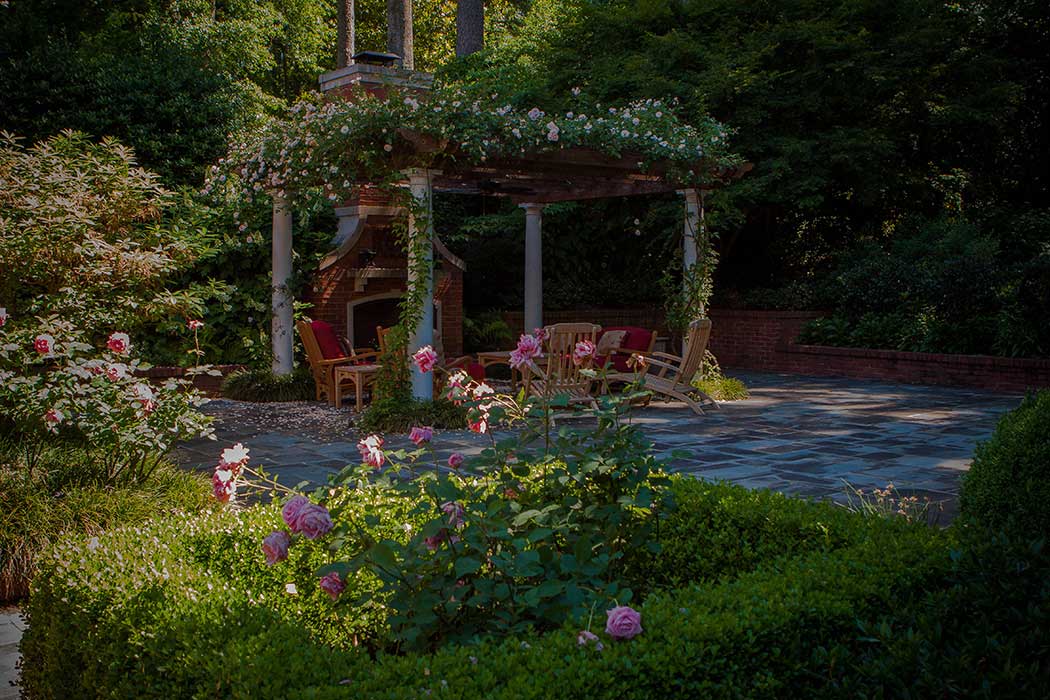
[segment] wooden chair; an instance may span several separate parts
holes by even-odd
[[[326,400],[334,404],[341,396],[341,392],[337,391],[334,368],[341,366],[364,365],[374,365],[377,353],[370,350],[356,350],[350,347],[346,339],[337,337],[330,324],[320,321],[312,321],[303,318],[295,324],[302,341],[315,384],[315,392],[316,400]]]
[[[484,379],[484,367],[478,364],[472,356],[467,355],[458,357],[451,360],[446,359],[440,334],[435,332],[433,347],[438,356],[438,366],[446,370],[462,369],[472,377],[480,381]],[[387,336],[393,328],[377,326],[376,330],[380,357],[387,352]],[[439,394],[444,388],[445,377],[438,373],[434,373],[434,387],[435,395]],[[476,366],[481,368],[480,380],[477,371],[472,365]]]
[[[703,406],[718,408],[718,404],[712,398],[691,383],[700,369],[709,341],[712,322],[708,319],[701,319],[692,322],[684,342],[683,353],[680,357],[660,352],[654,352],[645,356],[649,371],[656,371],[644,375],[644,388],[659,396],[684,402],[698,415],[704,413]],[[611,373],[607,376],[609,381],[633,382],[637,376],[631,373]]]
[[[592,392],[594,380],[581,372],[590,366],[590,362],[578,366],[574,361],[573,354],[576,344],[585,340],[594,343],[601,326],[587,323],[562,323],[545,327],[546,338],[544,350],[545,354],[545,369],[533,361],[529,362],[525,380],[526,393],[535,396],[567,396],[570,404],[584,404],[597,409],[597,404]]]

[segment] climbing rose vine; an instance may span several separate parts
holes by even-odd
[[[300,201],[343,201],[360,183],[383,183],[399,179],[408,154],[414,166],[426,167],[428,159],[482,164],[493,158],[519,157],[577,147],[587,148],[612,157],[634,156],[643,171],[658,163],[664,172],[684,186],[703,183],[742,163],[729,149],[729,129],[708,116],[690,125],[677,116],[675,103],[649,99],[614,107],[591,102],[579,91],[574,91],[569,111],[548,113],[536,106],[516,104],[515,98],[498,94],[472,95],[459,88],[439,88],[423,94],[391,90],[385,100],[363,94],[350,101],[311,94],[292,107],[286,115],[254,133],[252,138],[233,141],[226,156],[212,168],[204,192],[247,205],[260,193],[271,192]]]

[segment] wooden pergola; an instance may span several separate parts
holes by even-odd
[[[409,260],[408,286],[425,285],[424,298],[433,302],[433,254],[432,203],[435,192],[505,197],[526,210],[524,312],[526,329],[543,326],[542,283],[542,213],[547,203],[678,192],[684,196],[683,229],[683,267],[687,270],[697,263],[698,242],[704,235],[703,193],[732,181],[751,169],[750,163],[728,171],[701,159],[690,169],[706,183],[701,189],[675,180],[670,163],[644,162],[642,158],[628,153],[616,157],[586,148],[564,148],[482,160],[462,156],[457,145],[402,129],[400,146],[390,156],[419,210],[428,213],[421,222],[408,211],[409,238],[414,242],[423,237],[431,244],[409,245],[410,251],[418,251],[426,260]],[[291,273],[292,218],[284,200],[273,198],[273,346],[275,374],[292,371],[292,301],[286,285]],[[424,302],[423,315],[411,336],[409,351],[433,344],[433,304]],[[433,381],[412,368],[413,395],[421,399],[432,399]],[[343,69],[353,84],[361,85],[368,74],[383,73],[383,69],[373,66],[356,65]],[[322,89],[327,91],[326,80],[338,88],[344,76],[338,71],[322,76]],[[424,275],[413,274],[416,269],[429,271]]]

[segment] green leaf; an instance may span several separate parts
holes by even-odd
[[[460,577],[477,572],[481,569],[482,564],[478,559],[470,557],[459,557],[455,563],[455,569],[456,575]]]

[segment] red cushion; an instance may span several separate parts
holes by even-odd
[[[484,382],[485,378],[485,370],[484,366],[476,362],[469,362],[466,367],[466,371],[469,376],[476,381],[480,382]]]
[[[621,349],[635,351],[648,351],[655,331],[638,327],[625,327],[604,327],[598,337],[606,332],[615,331],[625,331],[626,334],[621,342]],[[631,353],[613,353],[609,359],[612,365],[617,371],[624,372],[633,371],[628,362]],[[603,358],[598,358],[601,363]]]
[[[332,325],[326,322],[318,320],[313,320],[311,324],[315,338],[318,344],[324,359],[335,359],[345,357],[346,355]]]

